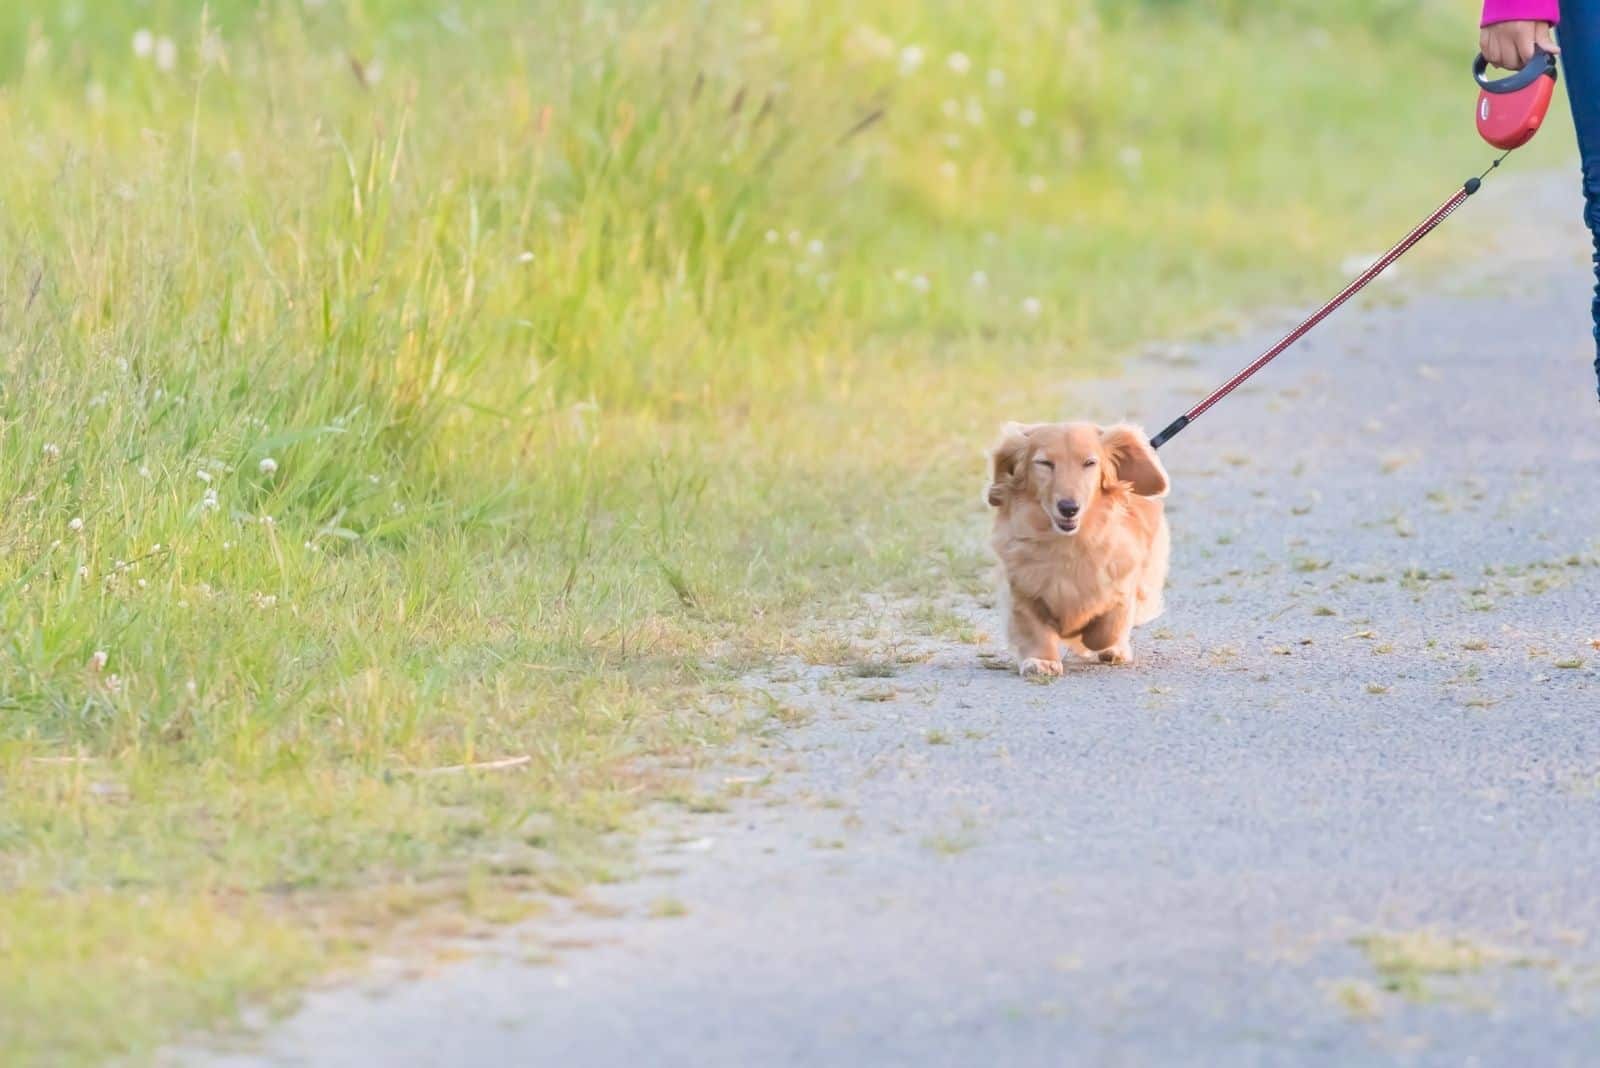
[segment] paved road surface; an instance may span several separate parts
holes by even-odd
[[[572,918],[552,964],[527,964],[524,944],[378,995],[348,989],[321,993],[234,1064],[413,1065],[1577,1064],[1600,1059],[1600,647],[1600,411],[1589,376],[1584,247],[1565,177],[1501,182],[1448,225],[1527,202],[1537,223],[1517,262],[1475,265],[1414,293],[1406,277],[1379,287],[1410,298],[1351,308],[1169,447],[1175,553],[1168,615],[1135,636],[1136,668],[1084,668],[1043,687],[985,667],[977,647],[954,640],[916,645],[931,656],[884,679],[789,665],[762,686],[815,715],[781,740],[796,770],[727,814],[680,818],[651,840],[645,866],[673,870],[599,892],[621,916]],[[1060,415],[1142,418],[1153,430],[1257,348],[1267,331],[1233,344],[1136,360],[1120,382],[1062,389]],[[684,915],[651,916],[670,898]],[[953,596],[953,611],[985,613]]]

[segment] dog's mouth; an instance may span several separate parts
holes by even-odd
[[[1068,519],[1056,517],[1052,519],[1053,525],[1058,532],[1064,535],[1072,535],[1078,532],[1080,522],[1076,519]]]

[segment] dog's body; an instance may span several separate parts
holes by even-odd
[[[1169,488],[1168,476],[1143,432],[1126,424],[1105,429],[1089,424],[1007,424],[991,454],[992,475],[986,501],[997,510],[991,543],[1003,571],[1009,637],[1022,674],[1060,675],[1062,644],[1107,663],[1131,662],[1131,628],[1156,618],[1162,611],[1162,593],[1168,570],[1170,537],[1161,499]]]

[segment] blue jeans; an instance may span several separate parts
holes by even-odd
[[[1592,310],[1597,350],[1596,373],[1600,382],[1600,0],[1561,0],[1561,21],[1558,32],[1563,69],[1581,156],[1586,222],[1594,237],[1597,284]]]

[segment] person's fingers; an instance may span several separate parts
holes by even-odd
[[[1498,40],[1492,32],[1486,28],[1480,35],[1480,52],[1491,66],[1498,66]]]
[[[1551,25],[1547,23],[1537,23],[1535,33],[1535,41],[1538,47],[1553,55],[1560,53],[1560,49],[1554,39]]]
[[[1533,58],[1535,37],[1534,24],[1526,23],[1518,26],[1515,35],[1515,52],[1514,63],[1508,69],[1520,70]]]
[[[1497,35],[1492,27],[1485,27],[1480,32],[1479,51],[1491,65],[1498,65],[1499,40]]]
[[[1481,50],[1490,64],[1501,69],[1512,69],[1515,65],[1515,46],[1513,28],[1505,24],[1499,24],[1485,29],[1480,37]]]

